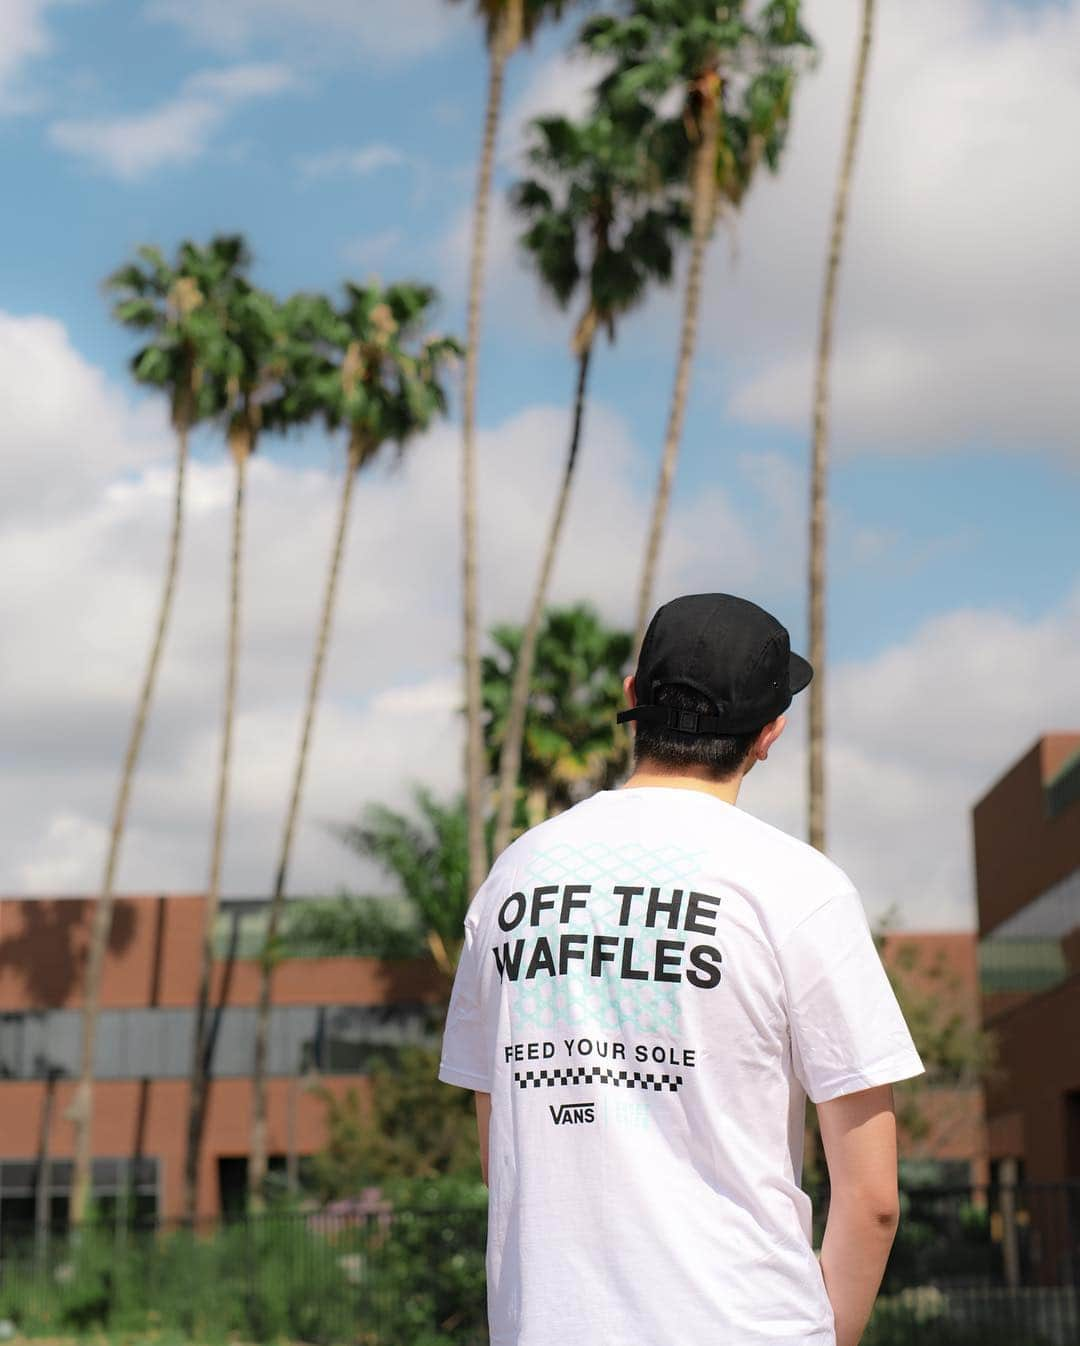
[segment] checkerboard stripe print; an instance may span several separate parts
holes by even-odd
[[[578,1066],[562,1068],[541,1069],[534,1071],[514,1072],[514,1077],[520,1088],[562,1085],[578,1085],[592,1083],[603,1083],[619,1087],[677,1091],[683,1081],[681,1075],[662,1074],[596,1066]]]

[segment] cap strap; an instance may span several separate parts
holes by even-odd
[[[622,723],[633,719],[689,734],[727,734],[731,732],[719,717],[665,707],[652,705],[639,705],[617,713],[617,722]]]

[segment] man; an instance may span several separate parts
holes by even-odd
[[[620,718],[635,721],[635,769],[623,788],[601,792],[522,835],[498,858],[465,917],[465,943],[448,1010],[439,1079],[476,1091],[484,1177],[489,1187],[488,1306],[493,1346],[856,1346],[869,1317],[898,1222],[896,1133],[891,1084],[924,1070],[878,956],[858,894],[847,875],[819,852],[735,807],[742,778],[778,741],[791,700],[813,677],[779,622],[753,603],[727,594],[683,596],[661,607],[648,628]],[[820,1265],[811,1248],[811,1203],[800,1187],[806,1096],[816,1104],[832,1189]]]

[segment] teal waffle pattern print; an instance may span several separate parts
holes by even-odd
[[[573,911],[571,921],[559,923],[557,910],[542,912],[540,925],[529,930],[529,936],[548,935],[554,945],[560,933],[575,932],[634,937],[636,964],[645,964],[654,959],[656,940],[671,936],[662,920],[656,929],[644,924],[644,899],[635,898],[627,925],[618,925],[621,900],[614,892],[615,885],[639,885],[667,889],[691,885],[701,866],[704,850],[689,851],[669,843],[652,849],[633,841],[613,847],[599,841],[576,847],[565,843],[532,855],[522,878],[524,887],[573,883],[592,885],[587,908]],[[678,1032],[681,1015],[678,985],[652,981],[624,981],[609,964],[600,978],[592,977],[584,964],[572,964],[565,976],[543,977],[516,983],[515,1016],[521,1024],[548,1031],[558,1028],[591,1034],[629,1029],[642,1033]]]

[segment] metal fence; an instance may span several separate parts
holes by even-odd
[[[1039,1183],[953,1187],[915,1187],[901,1192],[901,1221],[882,1283],[879,1311],[868,1335],[868,1345],[875,1342],[874,1327],[889,1346],[911,1343],[972,1346],[1080,1346],[1080,1181],[1053,1184]],[[823,1229],[828,1209],[827,1193],[815,1204],[817,1229]]]
[[[362,1346],[485,1346],[485,1209],[395,1209],[370,1199],[309,1212],[274,1213],[188,1228],[159,1221],[112,1221],[75,1232],[0,1226],[0,1318],[27,1335],[172,1330],[194,1341],[236,1336],[249,1341],[289,1340]],[[972,1188],[915,1188],[902,1193],[902,1218],[865,1346],[1080,1346],[1080,1182]],[[817,1239],[826,1220],[827,1194],[815,1201]]]
[[[168,1331],[191,1340],[300,1341],[321,1344],[356,1343],[360,1346],[408,1346],[409,1342],[486,1344],[484,1273],[486,1213],[483,1209],[354,1210],[347,1205],[309,1212],[282,1212],[190,1225],[160,1221],[92,1223],[74,1231],[9,1227],[0,1231],[0,1321],[25,1336],[82,1334],[100,1330],[130,1333]]]

